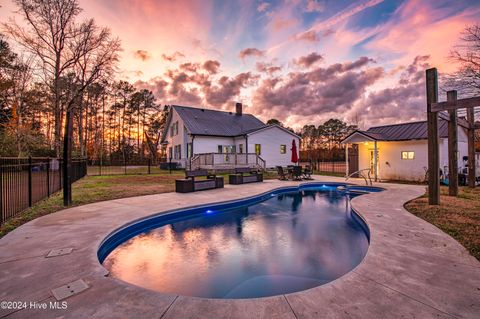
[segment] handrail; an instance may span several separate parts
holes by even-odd
[[[367,186],[369,185],[368,181],[370,182],[370,186],[372,186],[372,180],[370,174],[370,168],[365,168],[367,169],[362,169],[354,172],[347,176],[345,181],[349,181],[347,180],[353,176],[353,175],[358,174],[359,174],[360,177],[364,178],[365,181]],[[367,171],[367,176],[364,175],[364,172]],[[367,182],[367,178],[368,176],[368,180]]]

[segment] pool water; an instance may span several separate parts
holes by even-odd
[[[315,287],[329,282],[347,273],[360,263],[367,251],[369,243],[368,230],[362,220],[351,210],[350,199],[356,195],[333,187],[318,186],[302,189],[296,188],[266,195],[245,205],[225,208],[220,210],[203,208],[185,217],[175,218],[161,226],[136,235],[105,254],[103,264],[110,272],[111,276],[141,287],[165,293],[211,298],[257,298],[295,292]]]

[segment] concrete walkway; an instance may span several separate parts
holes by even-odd
[[[353,206],[366,220],[371,230],[371,244],[364,260],[354,270],[331,283],[298,293],[258,299],[230,300],[205,299],[163,294],[137,287],[107,276],[107,272],[97,260],[96,253],[100,243],[111,231],[132,220],[170,209],[255,195],[282,186],[296,185],[299,183],[268,180],[263,183],[233,186],[228,185],[223,189],[187,194],[169,193],[108,201],[68,209],[39,218],[20,227],[0,240],[0,301],[27,301],[27,310],[0,309],[0,318],[262,318],[480,318],[480,263],[457,242],[437,228],[405,211],[402,204],[423,194],[425,190],[423,186],[381,184],[387,191],[355,197],[352,201]],[[82,278],[90,288],[65,300],[68,309],[32,309],[56,301],[51,290]],[[51,249],[74,248],[70,254],[49,258],[45,257]],[[317,176],[316,180],[344,182],[343,179]]]

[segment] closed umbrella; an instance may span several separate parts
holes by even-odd
[[[292,147],[291,149],[292,153],[291,158],[291,162],[296,163],[298,162],[298,159],[297,148],[295,140],[292,140]]]

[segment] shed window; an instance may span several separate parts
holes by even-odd
[[[286,154],[286,145],[280,145],[280,154]]]
[[[413,160],[414,158],[415,153],[412,151],[403,151],[402,150],[401,155],[402,160]]]

